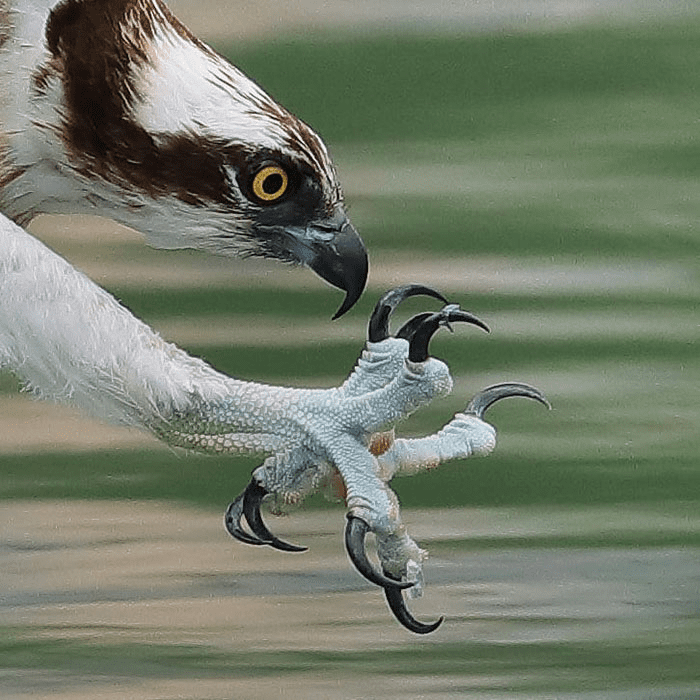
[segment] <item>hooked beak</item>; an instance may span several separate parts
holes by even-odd
[[[311,258],[307,263],[309,267],[328,283],[346,292],[346,296],[341,306],[333,317],[334,320],[346,313],[359,299],[366,285],[369,265],[367,251],[361,238],[344,213],[342,213],[320,222],[306,230],[310,240]]]

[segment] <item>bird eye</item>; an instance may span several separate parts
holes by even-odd
[[[289,182],[288,176],[285,170],[279,166],[275,165],[267,165],[257,172],[252,181],[252,190],[255,196],[260,200],[264,202],[270,203],[279,199],[284,195],[288,188]]]

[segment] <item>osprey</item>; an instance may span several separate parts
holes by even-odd
[[[96,417],[149,429],[171,445],[212,453],[254,452],[268,455],[246,489],[229,507],[224,521],[229,532],[241,541],[291,551],[303,549],[277,539],[260,518],[261,500],[271,494],[285,501],[298,501],[338,474],[344,485],[347,507],[346,546],[358,571],[384,589],[390,607],[401,624],[418,633],[430,632],[441,623],[420,623],[408,611],[401,591],[420,594],[424,554],[401,524],[398,502],[388,483],[394,475],[432,467],[445,460],[489,452],[495,445],[495,430],[481,419],[487,407],[504,396],[523,395],[547,403],[541,392],[522,384],[497,385],[480,393],[437,434],[419,439],[397,439],[387,427],[452,388],[448,366],[429,356],[429,339],[439,328],[457,320],[486,326],[430,288],[410,284],[385,294],[370,318],[368,341],[356,367],[342,386],[325,390],[303,390],[258,384],[230,378],[166,341],[95,284],[25,231],[24,226],[40,213],[90,213],[106,216],[142,231],[155,248],[198,248],[225,256],[260,256],[307,266],[346,294],[336,318],[351,308],[364,290],[368,269],[366,248],[347,217],[336,173],[324,143],[313,130],[274,101],[262,89],[188,31],[158,0],[0,0],[0,365],[11,368],[37,396],[78,406]],[[419,314],[392,336],[389,329],[390,314],[404,298],[420,294],[440,299],[445,306],[437,313]],[[375,534],[381,571],[366,556],[364,541],[368,532]]]

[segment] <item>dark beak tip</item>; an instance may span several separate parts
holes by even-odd
[[[333,315],[332,320],[334,321],[353,308],[364,291],[367,281],[367,277],[369,270],[366,264],[365,269],[360,271],[354,279],[357,283],[349,286],[345,290],[345,298],[337,311]]]
[[[365,288],[369,271],[369,260],[367,250],[362,240],[353,227],[349,224],[336,235],[333,245],[319,250],[316,257],[310,266],[318,275],[330,284],[346,292],[345,300],[333,316],[333,320],[337,319],[351,309],[360,298]]]
[[[345,314],[356,303],[357,299],[352,299],[348,292],[342,304],[336,312],[332,317],[332,320],[336,320]]]
[[[346,295],[342,304],[331,319],[335,320],[338,319],[353,307],[362,295],[365,289],[369,273],[369,259],[367,251],[361,239],[356,234],[359,247],[352,251],[346,258],[346,267],[342,289],[346,290]]]
[[[346,295],[341,305],[332,317],[332,320],[336,320],[342,316],[354,306],[361,296],[366,286],[367,272],[365,271],[356,278],[358,282],[356,286],[346,289]]]

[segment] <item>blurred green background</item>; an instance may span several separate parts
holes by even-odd
[[[434,270],[429,282],[492,325],[490,337],[465,326],[435,339],[433,351],[448,362],[457,383],[454,394],[407,421],[403,433],[422,434],[440,427],[481,386],[507,379],[533,382],[550,396],[554,411],[520,400],[499,403],[488,416],[499,429],[499,446],[489,458],[445,465],[439,471],[393,482],[404,508],[447,506],[498,506],[524,510],[555,506],[589,518],[585,529],[470,541],[465,523],[467,549],[513,547],[668,548],[696,553],[700,542],[700,420],[698,348],[699,331],[700,15],[681,22],[630,22],[607,28],[585,26],[539,33],[494,32],[467,36],[376,33],[369,36],[339,34],[293,40],[216,46],[281,102],[317,129],[329,144],[346,187],[352,217],[368,246],[373,261],[371,288],[346,322],[363,323],[388,279],[384,268]],[[270,657],[281,675],[296,668],[384,673],[402,660],[418,674],[536,673],[539,682],[516,684],[503,696],[561,697],[585,687],[603,698],[639,686],[646,690],[613,697],[697,697],[691,686],[700,687],[697,576],[689,582],[695,605],[661,648],[654,634],[568,644],[435,644],[416,667],[415,646],[370,658],[363,652]],[[220,511],[245,484],[258,459],[176,456],[160,450],[116,450],[0,455],[0,498],[170,499]],[[218,323],[229,314],[246,326],[272,326],[284,318],[324,328],[338,298],[321,289],[236,288],[212,285],[184,290],[129,286],[110,289],[139,316],[153,325],[205,316]],[[246,342],[243,333],[234,346],[185,342],[187,349],[237,377],[284,383],[329,385],[343,380],[359,353],[364,338],[326,340],[321,330],[316,344]],[[646,507],[674,520],[670,527],[641,526],[615,531],[595,530],[602,504],[624,513]],[[171,657],[168,649],[151,648],[161,671],[203,662],[200,648]],[[208,655],[206,669],[235,674],[253,661]],[[69,668],[84,647],[54,651],[57,668]],[[122,661],[142,656],[143,649],[114,651]],[[687,690],[652,694],[664,682]],[[321,499],[311,499],[308,508],[330,507]],[[408,302],[405,315],[429,302]],[[15,391],[12,379],[4,378],[4,391]]]
[[[350,36],[217,47],[290,109],[315,126],[331,146],[341,174],[348,173],[350,211],[371,252],[374,271],[398,257],[437,266],[430,282],[492,325],[491,337],[463,328],[434,342],[434,352],[448,361],[458,384],[454,396],[411,419],[404,431],[419,434],[439,426],[486,380],[517,379],[536,382],[555,403],[551,415],[517,401],[499,404],[489,415],[502,432],[499,449],[487,460],[445,466],[438,472],[395,483],[405,505],[529,504],[697,500],[700,486],[697,340],[699,335],[698,221],[700,20],[664,26],[637,25],[533,34],[491,34],[471,36]],[[220,508],[222,493],[236,493],[256,459],[173,458],[161,452],[101,453],[2,457],[2,497],[174,498]],[[153,324],[209,315],[215,322],[230,314],[254,327],[290,317],[324,326],[336,299],[324,290],[275,290],[259,286],[255,290],[208,287],[192,290],[111,288],[138,316]],[[190,343],[188,349],[235,376],[277,382],[338,382],[347,374],[361,349],[362,339],[324,341],[312,346],[246,344],[242,333],[233,347]],[[441,261],[463,258],[465,288],[452,278],[441,280]],[[469,280],[485,262],[497,273],[493,284],[470,290]],[[382,287],[375,282],[351,317],[365,319]],[[498,264],[520,272],[521,284],[499,285]],[[560,282],[548,285],[550,271]]]

